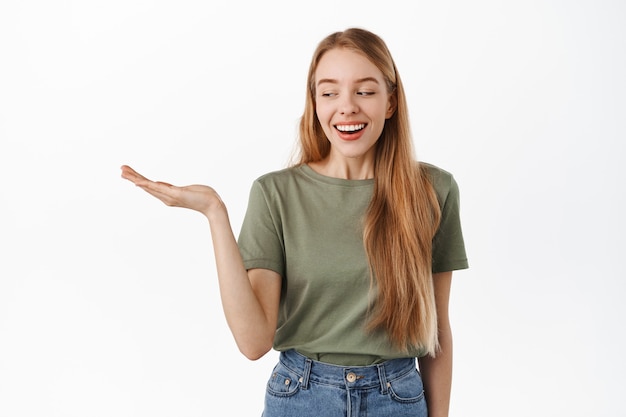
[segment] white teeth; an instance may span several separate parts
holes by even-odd
[[[365,126],[365,124],[357,124],[355,125],[337,125],[336,127],[339,131],[346,132],[352,132],[363,129]]]

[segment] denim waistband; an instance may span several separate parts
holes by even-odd
[[[378,364],[366,366],[340,366],[312,360],[292,349],[280,353],[280,362],[295,373],[301,375],[300,380],[303,389],[307,389],[310,382],[314,382],[354,389],[365,389],[379,386],[382,392],[386,393],[390,382],[416,370],[416,358],[402,358],[389,360]]]

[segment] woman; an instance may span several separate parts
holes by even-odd
[[[122,176],[169,205],[189,208],[203,213],[209,221],[216,261],[221,298],[227,321],[241,353],[256,360],[273,348],[282,353],[267,386],[264,416],[353,416],[448,416],[452,369],[452,336],[447,311],[453,270],[468,268],[459,218],[459,197],[456,182],[448,172],[414,158],[404,90],[393,60],[383,40],[369,31],[355,28],[329,35],[318,45],[309,68],[305,110],[300,123],[300,157],[291,167],[264,175],[253,183],[248,207],[238,240],[234,237],[223,202],[212,188],[200,185],[177,187],[166,183],[150,181],[126,165],[122,167]]]

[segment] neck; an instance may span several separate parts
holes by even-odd
[[[321,161],[313,162],[308,164],[311,168],[320,174],[330,177],[352,180],[357,180],[370,179],[374,177],[374,162],[373,158],[361,157],[350,158],[340,157],[333,157],[332,153]]]

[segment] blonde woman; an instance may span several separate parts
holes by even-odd
[[[452,371],[452,336],[448,315],[452,271],[468,267],[459,215],[459,191],[453,176],[445,170],[415,159],[403,86],[390,52],[381,37],[363,29],[353,28],[327,36],[317,47],[309,69],[305,109],[301,119],[299,160],[287,168],[266,174],[252,183],[248,208],[238,239],[234,237],[225,206],[213,188],[201,185],[182,187],[149,180],[127,166],[122,166],[122,176],[170,206],[186,207],[204,214],[209,221],[224,312],[237,345],[245,356],[255,361],[273,348],[281,354],[266,386],[265,417],[300,416],[420,416],[441,417],[448,416]]]

